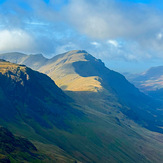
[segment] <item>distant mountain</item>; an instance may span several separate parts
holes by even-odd
[[[43,54],[29,55],[24,54],[22,53],[15,52],[11,53],[8,53],[0,54],[0,59],[3,59],[9,61],[13,63],[23,64],[27,66],[32,68],[32,69],[36,70],[38,69],[48,61],[49,60],[42,55]]]
[[[132,75],[126,75],[127,78],[136,86],[143,92],[157,99],[161,99],[159,100],[163,101],[163,66],[159,66],[157,67],[153,67],[148,70],[145,72],[140,74]]]
[[[55,85],[55,84],[50,78],[43,74],[35,71],[25,66],[11,63],[1,60],[0,65],[0,124],[8,128],[14,133],[24,136],[33,141],[38,149],[55,158],[55,160],[67,162],[119,162],[163,162],[163,150],[162,135],[158,133],[156,134],[147,130],[136,124],[131,119],[133,119],[146,127],[156,131],[163,131],[155,124],[160,124],[160,120],[158,117],[158,123],[154,121],[155,116],[152,111],[153,107],[149,108],[148,98],[132,85],[120,74],[106,68],[103,63],[84,51],[72,51],[67,53],[57,56],[49,60],[45,65],[40,68],[40,71],[46,71],[52,78],[55,76],[57,84],[61,86],[65,93]],[[134,119],[138,117],[141,119]],[[147,104],[142,104],[147,102]]]

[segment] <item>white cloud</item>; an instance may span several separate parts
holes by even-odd
[[[71,42],[70,42],[66,44],[61,46],[57,46],[55,52],[55,54],[59,54],[69,51],[73,50],[77,50],[81,48],[78,46],[78,45]]]
[[[160,40],[163,38],[163,34],[162,33],[158,33],[156,37],[159,41]]]
[[[89,44],[96,46],[94,47],[99,47],[101,44],[95,41],[94,41]]]
[[[10,51],[21,51],[26,52],[33,51],[36,47],[35,43],[32,37],[26,32],[22,30],[18,29],[16,31],[16,29],[14,30],[1,30],[0,33],[0,50],[1,52]]]
[[[69,4],[62,11],[66,21],[73,26],[81,33],[90,37],[95,40],[101,40],[106,41],[111,39],[110,44],[117,46],[116,42],[111,40],[121,39],[125,40],[127,44],[128,43],[133,42],[137,42],[140,48],[151,53],[151,52],[155,51],[155,55],[162,53],[163,49],[163,41],[157,41],[162,39],[162,35],[159,33],[162,31],[163,23],[162,19],[163,15],[163,12],[159,11],[156,9],[144,4],[139,3],[135,4],[122,2],[118,2],[114,0],[96,0],[92,1],[82,0],[71,0]],[[156,37],[157,33],[159,35]]]
[[[75,1],[77,0],[71,0],[69,5],[65,8],[65,13],[66,17],[73,25],[77,27],[77,29],[86,34],[92,37],[97,38],[103,39],[110,38],[119,38],[123,37],[128,38],[133,38],[142,37],[150,32],[154,32],[157,30],[158,31],[163,24],[161,20],[162,20],[162,16],[154,10],[151,9],[144,5],[140,4],[135,5],[122,3],[119,2],[119,3],[114,0],[102,0],[96,1],[97,0],[92,1],[82,0]]]
[[[120,46],[119,45],[118,41],[114,40],[108,40],[107,43],[112,45],[116,47]]]

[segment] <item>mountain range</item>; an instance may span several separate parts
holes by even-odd
[[[24,136],[33,141],[36,147],[40,150],[46,151],[47,155],[53,155],[59,160],[63,159],[66,162],[74,161],[83,162],[133,162],[137,161],[146,162],[161,162],[163,159],[163,155],[162,131],[163,122],[162,121],[162,106],[156,101],[142,93],[130,83],[120,74],[107,68],[101,60],[95,58],[85,51],[80,50],[78,51],[72,51],[55,56],[49,60],[40,55],[27,55],[19,53],[0,54],[0,58],[10,61],[1,60],[0,65],[0,101],[1,109],[0,124],[8,128],[14,133]],[[54,151],[49,150],[49,144]],[[40,71],[40,73],[34,70]]]
[[[102,61],[95,58],[83,50],[75,50],[77,51],[72,51],[62,54],[52,57],[54,58],[48,59],[45,58],[41,55],[27,55],[19,53],[15,53],[1,54],[0,57],[14,63],[25,64],[33,69],[37,70],[48,75],[52,79],[53,79],[58,86],[63,90],[67,92],[70,97],[71,95],[73,99],[78,96],[81,96],[76,99],[83,99],[82,94],[85,96],[89,96],[87,101],[96,99],[107,102],[107,106],[118,108],[126,115],[133,120],[150,129],[154,131],[162,132],[163,121],[162,117],[163,113],[160,109],[162,105],[142,93],[135,87],[126,80],[125,77],[118,73],[107,68]],[[101,105],[99,101],[99,106],[94,108],[99,109]],[[107,112],[105,108],[99,110]],[[87,102],[92,104],[93,103],[98,104],[95,102]],[[99,97],[93,97],[97,95]],[[156,113],[157,115],[157,121],[156,118]]]
[[[153,67],[146,71],[142,73],[138,74],[127,74],[125,75],[130,82],[131,82],[143,92],[147,94],[156,99],[160,99],[158,100],[163,101],[163,66],[156,66],[158,67]]]

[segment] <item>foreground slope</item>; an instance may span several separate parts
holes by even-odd
[[[27,162],[46,161],[49,159],[45,160],[48,157],[44,155],[39,153],[36,147],[29,141],[27,139],[16,136],[15,136],[7,129],[3,127],[0,127],[0,162],[6,163],[15,162]]]
[[[120,119],[121,113],[118,113],[118,108],[113,111],[111,107],[105,106],[108,114],[98,111],[93,110],[93,103],[92,106],[86,104],[82,105],[78,102],[76,104],[60,90],[50,78],[45,75],[32,70],[27,67],[7,62],[1,60],[0,65],[0,109],[1,113],[0,120],[0,124],[9,128],[13,132],[19,135],[21,135],[33,141],[36,147],[58,162],[73,162],[77,161],[86,162],[136,162],[136,161],[147,162],[151,161],[156,162],[162,162],[163,158],[163,146],[160,140],[161,135],[152,133],[138,126],[132,122],[128,123]]]

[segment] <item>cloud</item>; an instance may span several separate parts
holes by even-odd
[[[116,47],[118,47],[119,46],[118,41],[114,40],[108,40],[107,43],[112,45]]]
[[[142,37],[150,32],[158,32],[163,25],[162,21],[162,14],[151,8],[145,5],[139,4],[135,5],[131,3],[121,3],[114,0],[103,0],[95,1],[97,0],[91,1],[81,0],[75,1],[77,0],[71,0],[69,4],[65,9],[66,10],[65,14],[67,15],[66,19],[72,23],[77,29],[86,34],[92,37],[97,39],[118,38],[133,38]]]
[[[126,41],[126,43],[131,42],[136,42],[140,45],[138,46],[145,51],[150,51],[150,53],[155,49],[155,56],[159,52],[159,57],[163,49],[163,43],[161,35],[163,28],[163,23],[162,19],[163,15],[163,12],[146,4],[137,3],[137,4],[132,3],[128,3],[112,0],[101,0],[97,1],[97,0],[92,1],[82,0],[71,0],[69,4],[65,7],[63,12],[65,16],[66,21],[76,28],[79,32],[95,40],[111,40],[122,39]],[[159,41],[158,39],[159,36]]]
[[[14,30],[1,30],[0,33],[0,50],[1,52],[14,51],[18,51],[27,52],[32,51],[34,50],[36,46],[35,42],[31,36],[27,33],[24,31],[20,29]]]
[[[69,42],[66,44],[61,46],[57,46],[55,52],[55,54],[59,54],[69,51],[76,49],[80,49],[80,47],[78,45],[71,42]]]
[[[93,45],[98,48],[101,44],[98,42],[94,41],[89,44]]]

